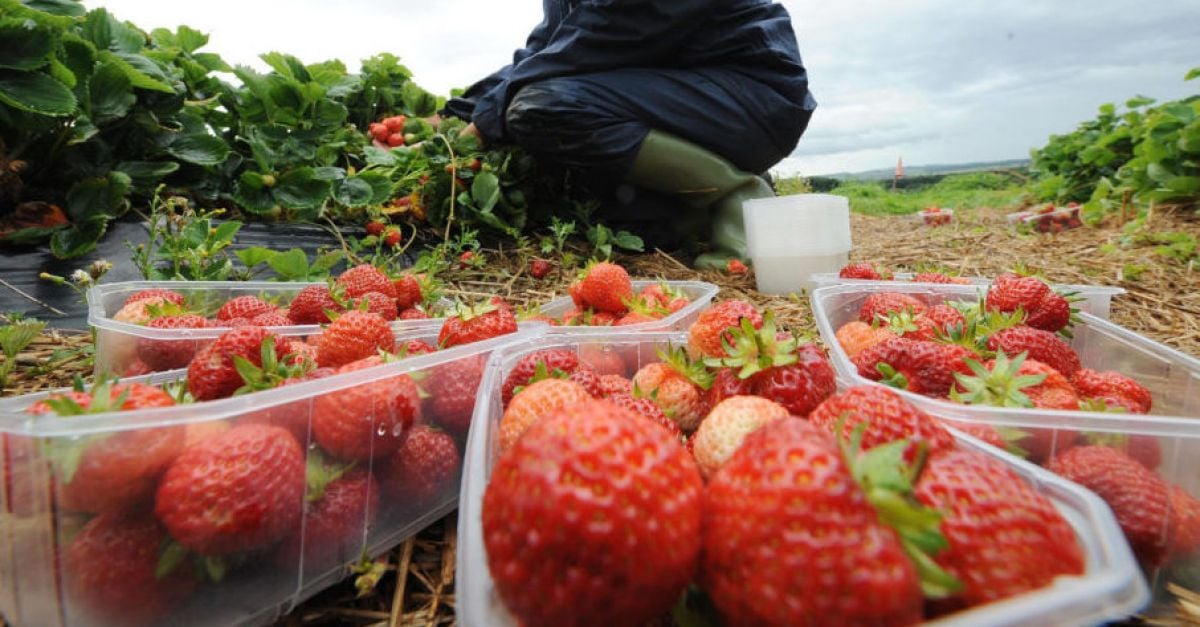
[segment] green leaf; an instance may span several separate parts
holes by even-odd
[[[49,116],[66,116],[76,110],[77,104],[75,96],[67,86],[45,74],[37,73],[22,73],[2,72],[0,76],[0,102],[21,110]]]
[[[315,209],[320,207],[330,194],[330,186],[328,182],[318,179],[315,175],[313,168],[301,167],[290,171],[280,176],[274,191],[274,196],[285,209]]]
[[[85,179],[74,184],[67,193],[66,201],[67,205],[66,209],[73,222],[82,222],[98,217],[114,217],[125,211],[131,184],[130,176],[118,171],[112,171],[107,176]]]
[[[1189,70],[1185,77],[1184,81],[1189,81],[1195,79],[1200,76],[1200,67],[1196,67]]]
[[[326,275],[344,258],[344,252],[340,250],[336,250],[318,255],[312,261],[309,271],[309,278],[313,278],[316,275]]]
[[[617,232],[613,239],[613,243],[620,248],[631,251],[640,252],[644,252],[644,244],[643,239],[627,231],[622,230]]]
[[[243,225],[241,221],[231,220],[223,222],[216,227],[212,235],[212,239],[214,243],[224,245],[230,244]]]
[[[179,169],[179,163],[168,161],[164,162],[142,161],[125,161],[117,164],[113,169],[124,173],[129,176],[133,189],[145,191],[151,191],[163,178]]]
[[[0,68],[20,70],[34,70],[47,64],[51,59],[57,40],[53,31],[30,20],[8,18],[0,21]]]
[[[490,213],[495,206],[500,196],[500,188],[498,178],[493,174],[489,172],[483,172],[475,175],[471,189],[471,195],[476,208],[483,213]]]
[[[372,194],[369,204],[377,205],[385,202],[391,198],[393,193],[393,188],[392,181],[385,175],[381,173],[372,171],[366,171],[358,174],[355,178],[368,184],[372,190]]]
[[[234,252],[237,256],[247,268],[253,268],[263,263],[268,263],[271,258],[279,254],[278,252],[264,247],[254,246]]]
[[[90,116],[93,123],[99,126],[126,116],[138,99],[132,90],[132,83],[123,71],[114,62],[99,64],[89,84]]]
[[[1200,176],[1176,176],[1167,181],[1165,187],[1170,190],[1179,193],[1182,195],[1192,195],[1200,193]]]
[[[97,216],[92,219],[77,223],[71,227],[57,232],[51,237],[51,251],[58,259],[69,259],[83,255],[95,249],[97,243],[106,230],[108,221],[105,216]]]
[[[298,248],[294,248],[285,252],[278,253],[267,260],[268,265],[283,278],[290,280],[299,280],[307,278],[309,267],[308,261],[304,251]]]
[[[91,43],[75,35],[67,33],[62,38],[62,51],[60,59],[71,71],[80,82],[91,76],[96,65],[97,51]]]
[[[343,168],[328,166],[318,167],[313,169],[314,175],[319,180],[330,182],[340,181],[346,179],[347,173]]]
[[[99,60],[104,63],[114,62],[126,76],[134,87],[171,94],[176,93],[170,86],[145,72],[148,68],[153,68],[158,75],[162,75],[161,70],[148,59],[142,56],[126,54],[119,55],[108,50],[101,49],[98,53]],[[131,62],[139,63],[137,67]]]
[[[76,17],[84,15],[87,10],[76,0],[24,0],[23,4],[29,8],[59,16]]]
[[[261,54],[259,58],[281,75],[298,82],[305,83],[312,81],[311,75],[302,63],[294,56],[278,52],[270,52]]]
[[[334,197],[337,202],[348,207],[360,207],[368,205],[374,196],[374,191],[371,184],[354,175],[334,184]]]
[[[188,135],[182,135],[175,139],[166,149],[169,154],[183,161],[197,165],[206,166],[215,166],[221,164],[228,158],[230,151],[228,144],[222,138],[207,134],[197,133]]]
[[[186,25],[180,25],[175,34],[175,41],[178,46],[186,52],[191,53],[208,44],[209,40],[209,36]]]
[[[1126,107],[1130,109],[1135,109],[1155,103],[1156,99],[1145,96],[1139,95],[1126,101]]]
[[[0,242],[16,245],[31,245],[41,243],[58,231],[67,228],[65,224],[53,227],[32,227],[20,229],[9,233],[0,237]]]
[[[241,208],[252,213],[266,213],[275,208],[278,204],[271,193],[270,189],[264,185],[262,173],[250,171],[244,171],[234,186],[234,198]]]
[[[209,220],[205,219],[199,219],[188,222],[181,231],[179,235],[188,248],[195,249],[202,247],[208,237],[210,226]]]

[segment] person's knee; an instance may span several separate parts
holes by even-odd
[[[526,143],[522,140],[544,138],[548,132],[561,132],[565,130],[562,124],[571,122],[569,113],[574,107],[569,94],[560,89],[555,89],[555,81],[544,81],[527,85],[519,89],[510,102],[505,113],[505,120],[509,134],[520,143]]]

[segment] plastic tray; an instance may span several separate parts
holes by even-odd
[[[681,330],[688,328],[703,310],[707,309],[719,291],[719,287],[711,283],[695,281],[667,281],[635,280],[631,282],[635,294],[645,287],[661,282],[681,292],[691,300],[687,306],[659,320],[620,327],[621,331],[654,332]],[[605,335],[613,333],[613,326],[580,326],[553,326],[548,333],[557,334]],[[542,306],[539,312],[554,317],[559,318],[575,306],[571,298],[567,296],[558,298]]]
[[[1009,224],[1024,229],[1030,229],[1037,232],[1050,233],[1081,227],[1080,206],[1066,206],[1047,212],[1043,212],[1027,210],[1008,214],[1006,218]]]
[[[914,214],[916,220],[921,222],[926,226],[940,226],[949,224],[954,221],[954,209],[942,209],[936,212],[928,212],[924,210],[919,211]]]
[[[305,287],[319,283],[254,281],[244,282],[188,281],[132,281],[97,285],[89,291],[88,323],[96,330],[94,374],[111,373],[122,375],[136,358],[138,341],[142,339],[161,341],[197,341],[197,351],[204,344],[212,341],[229,329],[222,327],[199,329],[158,329],[114,320],[110,317],[119,311],[128,297],[141,290],[155,288],[170,289],[183,295],[189,303],[207,314],[214,314],[223,303],[238,296],[253,295],[281,303],[288,303]],[[396,320],[391,324],[397,334],[407,330],[439,327],[445,318],[431,318],[418,320]],[[285,336],[307,336],[320,332],[320,325],[294,325],[285,327],[271,327],[277,334]]]
[[[251,414],[274,408],[290,412],[291,418],[311,419],[318,398],[408,374],[424,392],[420,422],[446,424],[431,406],[443,388],[437,382],[443,377],[462,377],[463,365],[476,360],[481,370],[489,353],[512,342],[527,342],[544,332],[546,325],[526,325],[517,333],[353,372],[229,399],[157,409],[70,417],[30,417],[23,410],[46,393],[0,400],[0,459],[7,475],[0,490],[0,612],[11,625],[45,626],[98,624],[68,591],[66,568],[71,539],[85,521],[83,515],[67,512],[46,451],[85,437],[108,436],[134,431],[201,428],[223,422],[235,422]],[[275,545],[251,556],[240,566],[231,566],[220,584],[204,583],[175,612],[155,624],[198,626],[256,625],[269,623],[307,598],[345,578],[348,564],[382,553],[457,507],[458,480],[423,500],[388,498],[385,483],[395,476],[389,456],[356,462],[382,490],[374,521],[364,514],[353,541],[337,557],[316,563],[302,552],[289,559]],[[436,329],[407,331],[401,339],[436,340]],[[182,374],[178,371],[137,378],[152,381],[178,379]],[[308,509],[288,533],[306,533]],[[319,448],[311,436],[300,450],[310,452]]]
[[[926,411],[957,421],[1012,427],[1025,431],[1054,430],[1146,436],[1157,439],[1162,450],[1162,462],[1156,470],[1163,478],[1195,495],[1200,493],[1200,361],[1114,324],[1084,313],[1080,323],[1073,328],[1074,339],[1070,341],[1084,366],[1102,370],[1116,370],[1131,376],[1151,391],[1153,398],[1152,414],[1145,415],[1002,408],[964,405],[902,391],[903,396]],[[855,367],[837,342],[834,333],[841,324],[857,318],[857,312],[863,299],[873,292],[898,291],[931,301],[977,298],[976,289],[969,286],[939,286],[908,284],[832,286],[815,291],[812,297],[814,317],[839,377],[849,383],[881,385],[858,375]],[[1150,574],[1156,585],[1165,583],[1157,573]],[[1200,556],[1186,560],[1200,567]]]
[[[1141,608],[1148,598],[1146,585],[1108,507],[1095,495],[1040,468],[956,433],[961,444],[1000,458],[1054,501],[1075,529],[1087,559],[1087,571],[1082,577],[1063,577],[1047,588],[943,618],[938,625],[1011,625],[1090,624],[1125,617]],[[610,350],[622,354],[629,369],[658,360],[655,349],[668,344],[686,344],[686,335],[677,333],[642,334],[612,333],[603,338],[545,336],[520,345],[515,344],[494,353],[480,387],[465,460],[459,520],[456,592],[458,619],[463,626],[508,626],[516,624],[494,590],[482,537],[481,518],[482,497],[498,455],[496,430],[502,413],[499,389],[506,375],[520,357],[533,351],[551,348],[574,348],[583,356],[593,351]]]
[[[1055,284],[1054,289],[1068,293],[1073,292],[1083,299],[1078,303],[1081,311],[1106,320],[1111,316],[1111,302],[1114,297],[1126,293],[1124,288],[1117,287],[1069,284]],[[885,281],[841,278],[835,273],[821,273],[812,275],[816,288],[844,285],[864,285],[881,284],[891,286],[898,284],[912,284],[913,273],[895,273],[893,281]],[[964,277],[971,285],[985,287],[991,285],[991,279],[983,277]],[[922,283],[918,285],[941,285]]]

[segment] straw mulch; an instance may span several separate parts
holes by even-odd
[[[961,274],[993,276],[1021,262],[1038,270],[1051,282],[1117,285],[1129,291],[1113,303],[1112,320],[1191,355],[1200,355],[1200,277],[1190,264],[1169,260],[1135,238],[1130,246],[1101,252],[1103,244],[1120,242],[1123,226],[1114,222],[1053,235],[1019,234],[1007,227],[1003,212],[983,209],[957,212],[955,224],[930,229],[909,218],[852,216],[854,244],[851,260],[882,262],[893,268],[909,268],[933,262]],[[445,625],[454,623],[454,558],[457,547],[456,517],[453,513],[379,559],[370,567],[348,574],[345,581],[297,607],[276,624],[289,627],[328,625]],[[446,278],[448,296],[471,300],[498,293],[518,305],[536,304],[564,294],[570,273],[556,273],[540,281],[527,275],[528,251],[487,250],[484,269],[457,270]],[[775,311],[782,325],[796,332],[816,334],[807,300],[802,296],[769,296],[755,292],[753,276],[732,276],[719,271],[696,272],[668,253],[655,251],[618,258],[635,276],[709,281],[722,287],[718,299],[743,298]],[[88,335],[57,332],[44,337],[20,358],[18,373],[2,395],[10,395],[68,383],[75,374],[86,374],[83,357],[66,359],[49,371],[33,369],[57,349],[86,347]],[[1147,222],[1145,232],[1177,231],[1189,233],[1200,239],[1200,221],[1180,212],[1156,211]],[[1141,270],[1135,281],[1128,271]]]

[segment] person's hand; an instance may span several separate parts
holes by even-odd
[[[480,147],[482,148],[484,144],[483,139],[474,122],[470,123],[460,131],[459,136],[460,137],[474,136],[477,140]]]

